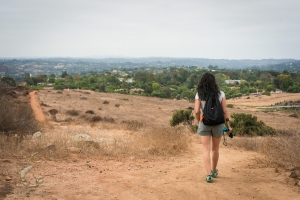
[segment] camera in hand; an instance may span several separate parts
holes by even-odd
[[[230,138],[234,138],[232,137],[236,135],[232,132],[230,132],[229,135]],[[226,127],[224,127],[223,130],[224,132],[228,132],[230,130]]]
[[[229,135],[230,138],[234,138],[232,137],[236,135],[232,132],[230,132]]]

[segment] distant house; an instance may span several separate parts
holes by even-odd
[[[239,80],[225,80],[225,83],[228,84],[237,84],[238,83],[239,84],[243,81]]]
[[[272,91],[269,93],[274,94],[278,94],[284,92],[282,90],[276,89],[276,91]]]
[[[130,89],[130,93],[135,93],[144,92],[144,90],[140,88],[132,88],[134,89]]]

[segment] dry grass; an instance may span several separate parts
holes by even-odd
[[[126,120],[121,122],[123,128],[127,130],[138,131],[143,127],[145,126],[145,124],[141,122],[139,122],[136,120]]]
[[[300,143],[300,135],[299,130],[293,129],[292,128],[285,130],[279,130],[279,135],[271,137],[272,136],[264,137],[237,137],[232,140],[233,145],[247,150],[259,152],[265,155],[270,166],[282,167],[286,169],[294,169],[292,168],[300,169],[300,147],[299,149]]]
[[[1,102],[0,107],[0,134],[11,135],[17,134],[18,135],[23,137],[24,136],[28,134],[32,134],[39,129],[39,124],[36,122],[34,114],[29,104],[21,104],[10,101],[5,98],[1,98],[0,101]]]
[[[38,151],[37,159],[56,160],[65,160],[72,159],[73,155],[86,158],[92,157],[105,158],[121,158],[134,156],[142,158],[147,158],[155,156],[163,156],[176,155],[187,150],[190,142],[188,132],[181,128],[162,128],[151,128],[140,133],[136,132],[115,138],[103,137],[97,134],[91,136],[92,140],[87,141],[81,140],[78,141],[72,140],[73,136],[80,133],[86,134],[83,129],[81,130],[68,130],[59,132],[55,131],[47,134],[44,134],[40,137],[36,137],[28,136],[20,142],[19,142],[17,137],[0,136],[0,142],[1,147],[0,156],[3,158],[9,156],[29,156]]]

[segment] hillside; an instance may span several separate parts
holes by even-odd
[[[183,100],[173,100],[106,93],[95,93],[90,91],[68,90],[62,91],[42,90],[30,95],[32,105],[38,119],[43,124],[42,137],[36,145],[42,151],[38,157],[42,162],[36,163],[32,173],[44,176],[44,183],[35,189],[27,189],[19,183],[19,172],[25,167],[29,165],[28,160],[34,149],[26,154],[2,158],[1,163],[2,174],[8,173],[12,180],[5,182],[13,188],[13,193],[8,195],[5,199],[125,199],[265,199],[299,199],[299,187],[292,185],[289,171],[280,168],[270,167],[262,154],[248,151],[233,146],[231,141],[239,139],[235,137],[231,140],[227,140],[228,146],[221,145],[219,168],[219,176],[211,185],[205,182],[205,171],[202,159],[202,149],[199,137],[183,129],[181,134],[186,135],[186,149],[182,145],[182,150],[175,154],[148,154],[142,147],[147,148],[147,143],[151,138],[151,134],[159,136],[169,132],[169,121],[174,110],[194,107],[193,103]],[[299,119],[288,117],[288,114],[269,112],[263,112],[255,109],[254,105],[273,105],[279,101],[294,99],[300,99],[299,93],[292,95],[273,95],[247,99],[241,98],[227,101],[236,105],[233,109],[229,108],[229,112],[246,112],[255,115],[269,125],[276,128],[284,121],[286,126],[294,126],[299,123]],[[61,142],[69,140],[73,136],[80,133],[89,135],[93,138],[102,139],[98,148],[105,150],[110,154],[100,156],[98,151],[89,149],[85,146],[77,146],[77,149],[70,149],[66,152],[58,146]],[[112,120],[102,121],[95,123],[90,122],[96,116]],[[134,121],[137,127],[127,127]],[[138,151],[131,151],[130,145],[134,146]],[[77,111],[75,115],[69,115],[70,111]],[[122,147],[122,152],[112,155]],[[51,110],[56,110],[58,114],[51,114]],[[152,150],[160,151],[159,145]],[[112,147],[109,152],[105,147]],[[162,146],[169,142],[163,141]],[[62,155],[56,154],[58,150]],[[114,141],[111,146],[109,141]],[[44,115],[44,119],[38,115]],[[177,132],[173,132],[174,138]],[[124,145],[127,141],[129,146]],[[55,145],[56,150],[52,150]]]

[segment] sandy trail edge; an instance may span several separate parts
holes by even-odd
[[[35,95],[36,91],[33,91],[29,93],[30,97],[30,104],[34,112],[35,116],[38,121],[43,122],[45,121],[45,116],[41,108],[37,98],[39,98]]]

